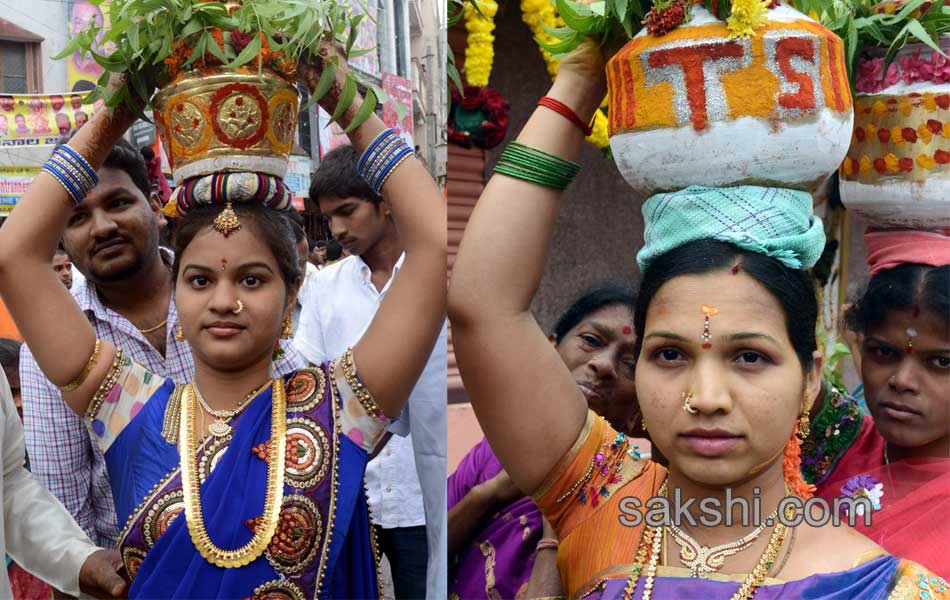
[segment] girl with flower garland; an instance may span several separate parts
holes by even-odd
[[[859,334],[861,374],[871,415],[856,420],[848,416],[856,412],[853,400],[843,398],[822,409],[816,420],[815,438],[832,450],[820,458],[823,470],[817,482],[819,495],[832,501],[837,496],[870,498],[874,509],[869,524],[860,518],[857,529],[892,553],[912,558],[944,577],[950,577],[950,433],[950,235],[950,231],[869,231],[865,234],[871,278],[866,293],[845,313],[848,326]]]
[[[97,173],[113,144],[135,120],[130,110],[121,105],[112,113],[100,110],[67,144],[57,148],[5,224],[0,240],[0,292],[48,378],[63,389],[66,403],[85,418],[105,454],[120,524],[125,524],[119,544],[134,598],[377,598],[381,592],[363,479],[367,459],[408,397],[439,334],[445,311],[446,212],[440,191],[408,147],[373,114],[348,135],[374,169],[361,172],[388,203],[405,249],[405,260],[363,338],[336,361],[275,378],[271,371],[278,339],[290,336],[290,316],[302,278],[289,220],[276,201],[267,206],[253,188],[263,180],[269,191],[282,189],[280,180],[255,173],[212,174],[219,186],[186,183],[191,199],[175,235],[175,298],[180,326],[176,336],[190,344],[195,360],[195,381],[183,386],[153,375],[107,341],[97,340],[94,329],[49,267],[53,252],[76,208],[97,182]],[[320,103],[332,114],[340,100],[347,72],[339,54],[336,81]],[[296,73],[313,91],[323,71],[322,59],[299,63]],[[358,95],[340,119],[344,128],[356,118],[361,101]],[[96,193],[115,195],[116,211],[124,207],[121,189],[96,189]]]
[[[531,316],[530,304],[541,277],[561,195],[579,168],[571,160],[580,151],[582,129],[605,94],[604,59],[589,40],[565,60],[548,95],[568,110],[537,109],[514,144],[506,149],[469,222],[455,265],[448,298],[458,364],[479,421],[496,455],[518,488],[529,492],[560,538],[559,567],[567,597],[611,599],[844,598],[871,600],[950,597],[950,587],[918,565],[891,555],[849,528],[774,523],[782,497],[793,494],[806,499],[814,490],[800,478],[799,437],[807,434],[807,414],[821,387],[821,360],[815,337],[817,306],[809,270],[825,246],[820,221],[812,216],[810,194],[775,188],[693,188],[652,197],[644,206],[646,245],[638,256],[643,276],[635,321],[639,357],[634,378],[643,418],[654,445],[669,460],[669,469],[637,457],[626,438],[589,410],[572,377]],[[704,527],[634,518],[650,496],[724,502],[727,488],[733,498],[758,498],[774,522]],[[493,289],[493,302],[484,302],[485,289]]]

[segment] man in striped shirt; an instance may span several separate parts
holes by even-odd
[[[160,206],[150,200],[150,185],[144,160],[140,152],[122,139],[114,147],[98,173],[99,182],[69,218],[63,240],[64,246],[87,282],[73,290],[74,297],[95,328],[98,337],[122,348],[127,355],[157,374],[183,383],[193,378],[194,366],[189,345],[176,340],[177,315],[171,271],[173,255],[159,246],[160,230],[166,223]],[[51,489],[97,546],[115,548],[122,523],[118,525],[104,459],[81,418],[68,408],[56,386],[46,379],[26,345],[21,352],[20,373],[27,447],[34,476]],[[275,365],[275,374],[284,374],[304,366],[304,360],[286,344],[284,358]]]

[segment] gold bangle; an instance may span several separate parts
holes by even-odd
[[[59,386],[59,388],[62,392],[66,393],[74,391],[80,387],[86,380],[91,372],[98,362],[101,346],[101,340],[97,339],[92,354],[81,373],[71,382],[64,386]]]
[[[393,173],[409,158],[414,156],[415,152],[410,152],[398,160],[390,169],[385,175],[380,182],[379,187],[381,195],[382,192],[382,188],[388,180]]]
[[[353,358],[353,351],[351,347],[345,352],[340,361],[343,368],[344,376],[346,381],[369,416],[377,418],[381,417],[382,413],[371,394],[360,380],[357,374]]]
[[[121,374],[124,364],[124,354],[122,348],[116,348],[114,358],[109,370],[93,397],[87,409],[87,416],[94,418],[98,413],[105,398],[116,385]]]

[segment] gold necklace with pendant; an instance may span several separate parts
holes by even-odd
[[[738,553],[748,548],[755,542],[770,523],[775,524],[778,512],[777,507],[760,525],[748,534],[734,541],[710,547],[702,544],[674,524],[669,524],[667,528],[673,541],[680,547],[680,559],[683,565],[689,569],[692,577],[708,578],[710,574],[717,572],[723,566],[725,559]]]
[[[265,388],[272,384],[270,380],[264,385],[249,393],[241,403],[231,410],[216,410],[211,408],[201,394],[197,387],[192,385],[196,399],[204,411],[215,418],[209,428],[210,433],[217,439],[225,438],[230,436],[232,432],[232,428],[227,421],[234,417],[244,409],[250,401],[256,397]]]
[[[186,385],[182,395],[179,426],[179,450],[181,454],[181,472],[185,519],[194,546],[209,563],[225,568],[237,568],[251,563],[263,554],[277,530],[283,496],[286,450],[286,395],[282,378],[275,378],[273,384],[270,438],[268,444],[268,451],[266,491],[261,525],[255,528],[255,533],[249,542],[234,550],[227,550],[217,547],[210,538],[204,524],[200,498],[200,483],[197,471],[196,416],[197,392],[192,384]]]

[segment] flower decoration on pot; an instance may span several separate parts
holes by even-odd
[[[465,86],[464,95],[457,90],[453,90],[452,103],[447,125],[449,141],[469,149],[473,146],[484,149],[489,149],[498,145],[504,138],[507,133],[509,104],[496,90],[486,87],[477,88],[472,86]]]
[[[840,196],[845,205],[877,227],[919,228],[950,227],[950,55],[950,14],[941,2],[926,0],[888,0],[874,4],[869,0],[851,0],[847,3],[818,3],[819,17],[847,41],[851,77],[855,92],[855,124],[850,147],[840,169]]]
[[[847,77],[845,47],[841,39],[818,22],[784,3],[771,0],[599,0],[590,4],[555,0],[566,27],[549,31],[559,41],[541,46],[555,55],[573,50],[588,35],[602,41],[610,56],[607,65],[610,143],[613,157],[626,181],[643,196],[699,185],[711,187],[754,185],[812,191],[837,169],[847,150],[853,123],[852,100]]]

